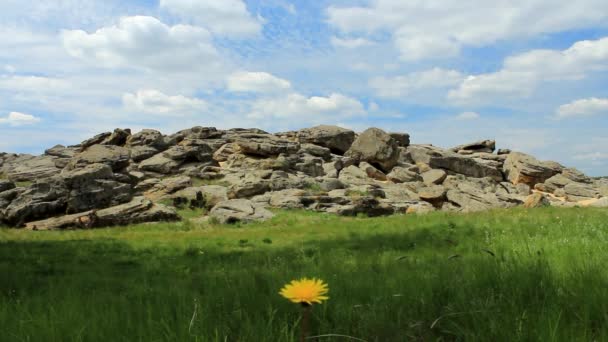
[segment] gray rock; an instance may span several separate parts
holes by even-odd
[[[541,207],[550,206],[551,202],[548,200],[546,196],[540,193],[534,193],[530,195],[526,198],[526,199],[523,206],[526,208],[537,208]]]
[[[446,195],[447,191],[444,187],[437,185],[432,186],[421,189],[418,193],[420,199],[426,202],[431,203],[434,207],[440,208],[446,199]]]
[[[430,145],[411,145],[406,149],[407,154],[413,163],[420,163],[429,164],[432,157],[442,157],[447,151],[437,147]]]
[[[437,169],[433,169],[423,173],[421,174],[424,183],[427,185],[437,184],[438,185],[443,183],[447,176],[447,173],[443,170]]]
[[[293,209],[299,208],[303,208],[302,197],[306,196],[306,191],[298,189],[288,189],[275,192],[270,192],[269,205],[276,208]]]
[[[352,165],[341,170],[339,176],[339,180],[346,184],[367,184],[374,181],[368,177],[366,172],[356,166]]]
[[[130,152],[127,148],[116,146],[94,145],[76,155],[75,155],[66,167],[69,170],[85,167],[86,165],[99,163],[109,165],[115,172],[123,169],[129,165],[130,157]]]
[[[172,209],[160,204],[156,204],[142,197],[138,197],[127,203],[96,211],[90,211],[57,217],[39,221],[31,222],[26,225],[26,229],[33,230],[54,230],[80,228],[86,228],[107,227],[119,225],[127,225],[148,222],[171,221],[180,221],[179,215]]]
[[[321,125],[311,128],[303,129],[297,132],[297,139],[302,143],[309,143],[325,147],[330,149],[332,153],[343,155],[347,151],[348,151],[355,139],[355,133],[351,130],[345,129],[337,126]]]
[[[599,197],[599,191],[591,185],[582,183],[576,183],[572,182],[564,186],[564,190],[566,195],[566,199],[572,202],[595,198]]]
[[[399,157],[399,147],[396,141],[387,133],[377,128],[369,128],[359,135],[345,155],[347,155],[359,161],[364,161],[377,166],[384,172],[388,172],[397,164]]]
[[[192,186],[192,181],[190,177],[184,176],[176,176],[174,177],[166,178],[157,183],[150,189],[145,193],[145,197],[150,199],[155,200],[165,197],[178,191]]]
[[[147,171],[156,172],[162,174],[171,174],[175,172],[183,162],[169,158],[162,153],[157,154],[152,157],[142,161],[139,165],[139,169],[143,171]]]
[[[164,150],[168,147],[165,139],[163,135],[158,131],[150,129],[145,129],[141,131],[130,136],[127,140],[126,145],[129,147],[147,147],[152,148],[158,151]]]
[[[228,197],[232,199],[248,198],[253,196],[262,194],[266,192],[270,191],[270,182],[266,179],[259,178],[254,175],[246,175],[239,183],[231,185],[228,190]]]
[[[10,190],[15,188],[16,186],[12,181],[3,179],[0,179],[0,193]]]
[[[495,161],[473,158],[453,153],[449,153],[439,157],[431,157],[429,161],[429,166],[434,169],[438,169],[439,168],[451,171],[455,173],[462,174],[466,176],[478,178],[489,177],[499,182],[503,180],[503,175],[500,169],[501,164]]]
[[[45,155],[52,156],[60,158],[71,158],[78,152],[77,148],[66,147],[62,145],[55,145],[55,146],[49,149],[45,150]]]
[[[387,175],[370,164],[366,162],[361,162],[359,165],[359,169],[363,170],[367,175],[370,179],[371,178],[381,181],[386,181],[387,179]]]
[[[543,162],[539,161],[533,157],[523,153],[517,152],[513,152],[508,155],[503,167],[503,171],[508,180],[514,184],[525,183],[532,187],[538,183],[542,183],[561,171],[560,166],[550,162]]]
[[[272,135],[252,134],[240,136],[235,142],[243,153],[252,155],[269,157],[267,156],[277,156],[280,154],[295,154],[300,148],[300,144],[290,141],[278,138]]]
[[[388,134],[396,141],[399,147],[407,148],[410,144],[410,135],[407,133],[395,133],[393,132]]]
[[[10,165],[7,174],[8,178],[14,181],[20,182],[23,181],[34,181],[52,177],[58,175],[62,169],[56,168],[55,161],[59,158],[55,157],[42,155],[44,156],[30,157],[23,157],[16,160]]]
[[[149,146],[135,146],[130,148],[131,154],[132,161],[139,162],[152,157],[160,152],[159,150],[153,147]]]
[[[325,161],[329,160],[331,157],[331,150],[328,148],[322,146],[306,143],[302,143],[304,144],[301,144],[299,153],[304,154],[306,154],[321,158]]]
[[[129,129],[124,129],[116,128],[112,134],[101,142],[102,145],[107,145],[124,146],[131,135],[131,130]]]
[[[67,205],[68,190],[60,179],[56,178],[45,179],[38,181],[16,197],[4,211],[4,220],[12,226],[19,226],[27,222],[46,218],[65,213]]]
[[[496,144],[494,140],[484,140],[471,143],[461,145],[451,148],[451,151],[456,152],[463,151],[484,152],[489,153],[493,153],[495,149]]]
[[[333,206],[327,209],[327,212],[334,213],[343,216],[356,216],[360,214],[363,214],[369,217],[374,217],[391,215],[395,213],[395,209],[387,203],[383,203],[372,197],[363,197],[354,199],[352,204],[337,206]]]
[[[512,151],[509,149],[498,149],[497,152],[498,155],[507,155],[511,153]]]
[[[415,182],[423,180],[422,177],[416,172],[410,169],[398,166],[393,168],[391,172],[386,177],[391,181],[395,183]]]
[[[175,199],[179,198],[182,199],[182,202],[190,202],[197,199],[197,193],[201,193],[203,197],[204,201],[204,207],[210,209],[219,203],[228,200],[228,196],[227,194],[228,190],[227,187],[216,185],[207,185],[205,186],[193,187],[189,187],[178,191],[166,197],[170,199]]]
[[[211,209],[209,216],[217,220],[223,224],[230,224],[240,222],[265,221],[272,218],[274,214],[261,206],[255,205],[252,201],[244,199],[234,199],[219,203]]]

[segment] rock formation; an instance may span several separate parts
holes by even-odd
[[[168,136],[149,129],[133,134],[128,128],[103,133],[74,146],[53,146],[40,156],[0,153],[0,222],[13,227],[25,227],[32,230],[99,227],[144,222],[179,220],[175,207],[205,208],[208,216],[220,222],[265,220],[273,216],[269,208],[297,208],[346,215],[364,214],[370,216],[427,212],[437,210],[466,212],[518,206],[534,207],[547,205],[564,206],[580,205],[601,207],[608,205],[608,179],[591,179],[575,169],[565,167],[555,162],[540,161],[529,155],[504,149],[496,151],[496,141],[484,140],[445,149],[430,145],[411,145],[409,134],[371,128],[359,134],[344,128],[323,125],[297,131],[272,134],[258,129],[240,129],[220,130],[208,127],[193,127]]]

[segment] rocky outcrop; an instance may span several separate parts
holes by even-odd
[[[380,215],[422,213],[437,210],[467,212],[526,205],[585,206],[603,206],[608,195],[608,179],[591,179],[576,169],[566,168],[555,162],[543,162],[523,153],[497,148],[494,140],[484,140],[447,149],[431,145],[411,144],[408,133],[388,133],[372,127],[357,136],[353,131],[335,126],[321,126],[295,131],[272,134],[258,129],[222,129],[196,126],[167,136],[156,130],[144,130],[133,134],[126,128],[103,133],[74,146],[57,145],[46,150],[43,156],[0,153],[0,222],[13,226],[40,229],[88,228],[150,221],[179,219],[175,210],[161,204],[166,204],[183,210],[199,208],[220,223],[269,219],[273,215],[267,208],[299,209],[333,213],[346,216],[359,215],[376,216]]]
[[[346,153],[346,155],[360,162],[364,161],[376,166],[381,170],[387,172],[391,170],[396,165],[399,158],[399,145],[391,135],[377,128],[369,128],[360,134]]]
[[[349,150],[355,139],[355,132],[337,126],[322,125],[310,128],[304,129],[297,132],[297,139],[302,143],[307,143],[325,147],[330,149],[333,153],[342,155]]]
[[[515,184],[524,183],[533,187],[537,184],[545,181],[558,173],[563,169],[559,164],[552,162],[542,162],[531,156],[523,153],[513,152],[508,154],[503,167],[503,171],[508,180]]]
[[[220,223],[233,223],[240,222],[263,221],[272,218],[274,215],[269,211],[263,207],[256,204],[249,200],[243,199],[235,199],[231,200],[225,201],[219,203],[211,209],[209,216],[215,219]]]

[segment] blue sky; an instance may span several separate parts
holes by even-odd
[[[117,127],[154,128],[169,133],[198,124],[221,128],[257,127],[272,131],[292,130],[322,123],[337,124],[360,131],[371,126],[410,133],[414,143],[430,143],[446,147],[481,139],[496,139],[499,148],[510,148],[575,167],[591,175],[608,175],[608,3],[604,0],[578,0],[556,4],[550,0],[501,0],[490,3],[480,0],[434,0],[420,1],[388,0],[335,1],[237,0],[138,0],[134,1],[54,0],[3,0],[0,4],[0,151],[38,153],[55,144],[74,144],[94,134]]]

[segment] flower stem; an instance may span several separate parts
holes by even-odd
[[[302,314],[301,329],[300,342],[305,342],[310,333],[309,329],[310,319],[310,315],[312,307],[312,306],[305,303],[302,303]]]

